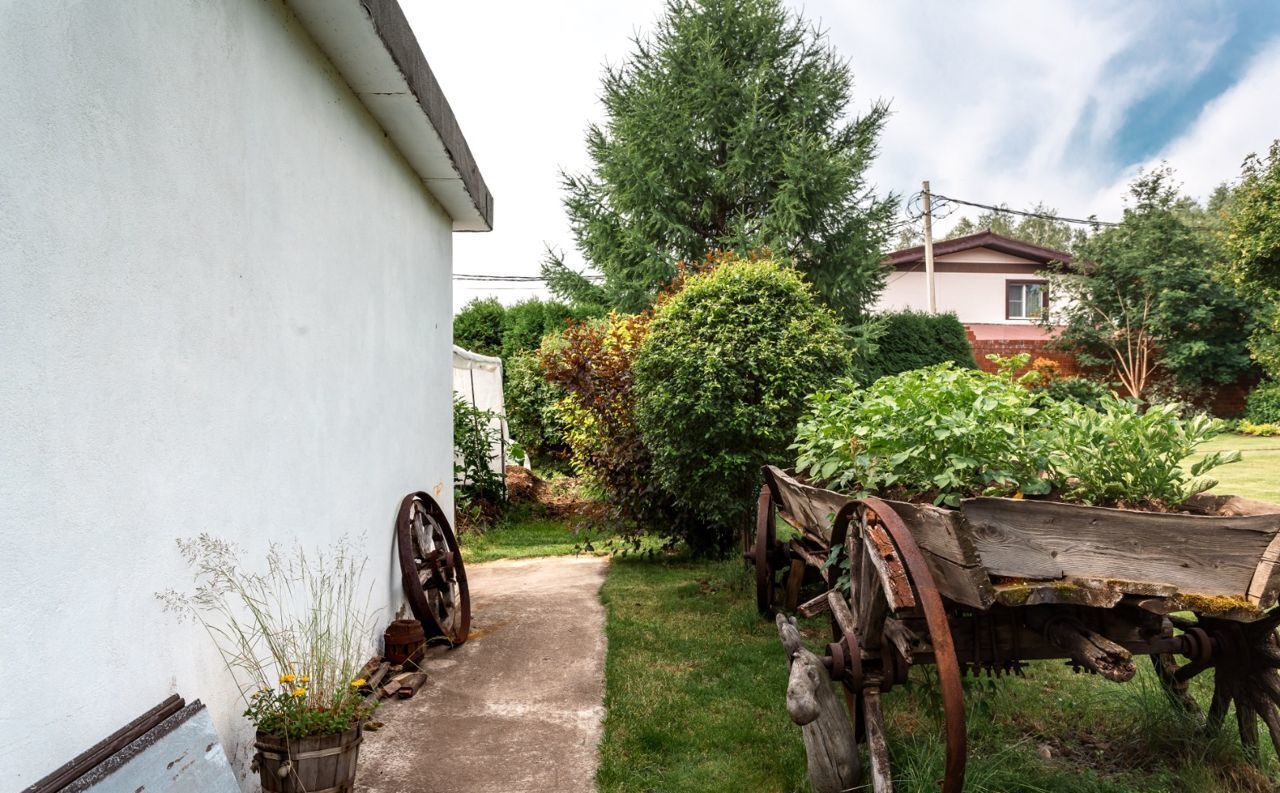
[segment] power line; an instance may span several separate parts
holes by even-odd
[[[1048,214],[1016,210],[1005,207],[963,200],[936,193],[932,193],[933,198],[951,203],[974,207],[996,212],[1067,223],[1113,227],[1121,225],[1116,222],[1100,221],[1095,218],[1087,219],[1065,217]]]
[[[547,281],[543,276],[516,275],[484,274],[455,273],[451,277],[457,281],[494,282],[529,283],[541,283]],[[582,277],[591,280],[599,280],[604,276],[583,274]]]

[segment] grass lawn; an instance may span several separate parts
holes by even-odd
[[[524,558],[542,556],[555,556],[572,554],[581,549],[584,538],[576,532],[562,519],[539,516],[526,509],[517,508],[515,512],[496,526],[482,533],[470,532],[464,534],[460,543],[465,564],[479,563],[504,558]]]
[[[1238,450],[1242,452],[1242,462],[1229,464],[1215,469],[1209,474],[1221,480],[1214,492],[1239,495],[1273,502],[1280,503],[1280,437],[1256,437],[1233,434],[1225,434],[1201,446],[1204,451],[1223,450]],[[1202,453],[1189,458],[1189,462],[1198,459]]]

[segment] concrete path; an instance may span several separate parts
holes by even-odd
[[[586,793],[593,790],[603,710],[604,611],[598,596],[608,561],[597,557],[559,557],[491,562],[468,569],[473,614],[471,639],[455,650],[433,650],[425,665],[430,681],[413,699],[387,701],[375,715],[386,726],[366,735],[360,754],[357,792],[368,793]]]

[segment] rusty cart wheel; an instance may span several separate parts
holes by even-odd
[[[1275,749],[1280,754],[1280,667],[1280,638],[1275,631],[1280,619],[1280,607],[1276,607],[1254,622],[1243,622],[1200,615],[1193,621],[1170,616],[1172,624],[1183,631],[1190,652],[1181,666],[1174,655],[1153,656],[1158,676],[1167,693],[1193,715],[1204,718],[1204,728],[1213,734],[1220,731],[1229,712],[1233,710],[1242,746],[1248,759],[1257,766],[1261,763],[1258,742],[1258,720],[1264,724]],[[1208,669],[1214,670],[1213,692],[1206,712],[1191,696],[1188,686],[1191,679]]]
[[[774,614],[779,566],[778,562],[779,550],[776,535],[776,513],[769,488],[766,486],[761,489],[758,499],[755,539],[750,551],[750,556],[755,568],[756,593],[757,607],[760,614],[770,617]]]
[[[414,616],[420,621],[428,638],[442,637],[455,646],[464,643],[469,635],[470,619],[470,601],[465,569],[455,534],[439,505],[431,496],[423,492],[408,494],[402,501],[397,521],[397,543],[404,591]]]
[[[910,531],[892,509],[880,499],[870,498],[849,504],[837,514],[831,543],[844,545],[849,563],[849,595],[830,597],[834,642],[828,647],[833,675],[846,688],[846,699],[859,739],[867,745],[872,789],[877,793],[891,793],[892,784],[881,696],[897,684],[905,682],[917,653],[936,664],[941,693],[946,751],[946,773],[941,786],[942,793],[959,793],[963,787],[966,752],[965,718],[961,674],[944,606],[932,575]]]

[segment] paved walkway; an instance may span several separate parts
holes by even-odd
[[[447,651],[433,649],[425,665],[429,682],[413,699],[385,702],[375,717],[386,726],[367,735],[361,747],[357,793],[587,793],[593,790],[603,710],[604,611],[598,596],[608,561],[597,557],[559,557],[491,562],[468,569],[473,614],[471,639],[462,647]]]

